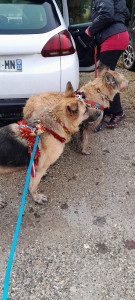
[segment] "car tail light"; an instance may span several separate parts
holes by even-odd
[[[70,55],[74,53],[75,53],[75,49],[73,45],[71,37],[68,31],[66,30],[65,30],[61,32],[52,37],[45,45],[42,50],[41,53],[43,57],[48,57],[61,56]]]

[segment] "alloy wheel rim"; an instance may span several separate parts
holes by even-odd
[[[132,67],[132,66],[134,62],[134,51],[132,46],[130,45],[128,45],[127,49],[124,51],[123,56],[123,60],[126,67],[128,68]]]

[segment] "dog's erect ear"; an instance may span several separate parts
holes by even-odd
[[[67,110],[70,114],[72,116],[77,114],[79,109],[78,108],[78,101],[75,101],[73,102],[68,105],[67,106]]]
[[[104,76],[106,85],[108,86],[109,85],[113,87],[114,90],[118,85],[118,82],[112,74],[108,72],[105,72]]]
[[[98,70],[99,71],[99,75],[102,71],[108,71],[110,68],[101,62],[100,62]]]
[[[67,82],[65,93],[65,96],[68,97],[75,97],[75,96],[71,82]]]

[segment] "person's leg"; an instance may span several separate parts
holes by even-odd
[[[109,126],[110,124],[110,127],[113,126],[117,125],[121,120],[125,119],[125,114],[124,116],[120,100],[120,93],[116,94],[113,100],[114,101],[110,103],[109,114],[112,114],[112,119],[105,125]],[[111,50],[113,51],[109,51],[101,52],[100,55],[100,61],[104,64],[108,66],[111,70],[115,70],[115,68],[117,64],[119,58],[123,51],[121,50]]]
[[[111,50],[109,51],[105,51],[100,53],[100,57],[99,58],[102,63],[108,66],[111,70],[115,70],[116,66],[120,56],[123,52],[123,50]]]

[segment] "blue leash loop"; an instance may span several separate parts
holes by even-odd
[[[7,265],[6,273],[5,278],[3,292],[2,300],[7,300],[8,295],[8,291],[10,275],[13,259],[17,242],[20,228],[22,218],[25,202],[26,197],[28,188],[28,186],[30,178],[32,166],[36,150],[38,144],[39,136],[37,132],[35,133],[37,133],[35,142],[32,153],[28,169],[25,183],[23,192],[22,199],[19,212],[18,218],[14,235],[11,248],[9,257]]]

